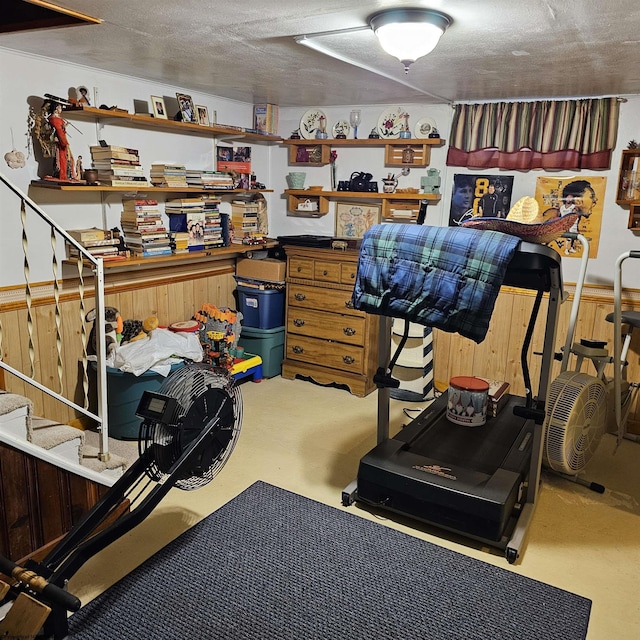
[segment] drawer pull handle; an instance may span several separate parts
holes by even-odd
[[[328,275],[328,271],[326,270],[324,270],[323,273],[324,276],[327,276]]]
[[[298,301],[302,301],[306,300],[306,295],[302,293],[296,293],[294,296],[294,298]]]
[[[305,350],[301,347],[297,345],[296,345],[292,347],[292,351],[296,354],[302,354],[304,351]]]
[[[305,325],[305,321],[303,319],[299,319],[297,318],[293,320],[293,324],[297,327],[301,327]]]
[[[350,365],[354,363],[356,359],[351,356],[343,356],[343,358],[342,358],[344,363]]]
[[[348,336],[353,336],[356,334],[356,330],[353,328],[349,327],[345,327],[344,329],[343,327],[343,333]]]
[[[297,267],[297,272],[301,272],[302,271],[302,267],[300,266]]]
[[[353,271],[350,275],[351,280],[352,279],[355,279],[355,275],[356,275]]]
[[[344,302],[346,308],[350,309],[354,309],[354,305],[352,301],[350,300],[346,300],[345,303]]]

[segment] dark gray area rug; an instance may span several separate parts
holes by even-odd
[[[134,638],[206,640],[309,640],[313,639],[482,640],[578,640],[586,637],[591,604],[590,600],[463,555],[259,481],[203,521],[194,526],[69,619],[71,640],[130,640]]]

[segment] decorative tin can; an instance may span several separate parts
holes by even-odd
[[[448,390],[447,419],[451,422],[465,426],[480,426],[486,423],[489,383],[479,378],[471,376],[458,376],[450,379],[450,384]]]

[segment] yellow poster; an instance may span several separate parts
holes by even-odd
[[[581,213],[580,217],[570,230],[586,237],[589,242],[589,258],[597,257],[601,229],[606,181],[606,177],[594,176],[564,177],[541,177],[537,178],[535,198],[545,219],[549,219],[554,216],[561,216],[571,213]],[[580,241],[561,238],[548,244],[565,257],[582,257],[582,247]]]

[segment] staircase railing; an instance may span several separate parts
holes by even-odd
[[[105,327],[104,274],[102,259],[95,257],[45,213],[38,205],[0,173],[0,182],[18,197],[20,202],[20,217],[22,229],[22,245],[24,260],[24,297],[27,313],[27,324],[29,372],[21,371],[4,361],[2,342],[3,330],[0,316],[0,368],[16,377],[25,383],[95,422],[100,433],[99,456],[101,460],[109,459]],[[35,370],[34,315],[32,311],[32,291],[29,238],[27,231],[27,211],[35,213],[50,228],[52,277],[55,309],[57,368],[59,391],[55,391],[36,379]],[[60,290],[61,281],[57,251],[59,237],[77,249],[78,286],[82,347],[82,371],[83,407],[64,395],[63,377],[65,364],[62,355],[63,338],[62,317],[60,306]],[[89,384],[87,352],[87,337],[84,308],[85,295],[84,272],[88,265],[93,272],[94,280],[93,293],[96,316],[95,329],[97,413],[89,410]],[[43,247],[37,246],[38,258],[41,262],[44,253]]]

